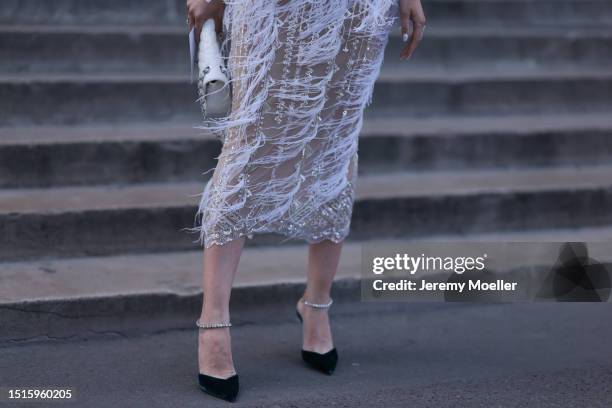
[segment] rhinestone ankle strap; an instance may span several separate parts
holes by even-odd
[[[301,299],[301,301],[304,305],[317,309],[328,309],[333,303],[333,299],[330,298],[330,300],[328,303],[320,304],[310,302],[303,299]]]
[[[199,318],[196,322],[196,326],[201,329],[210,329],[221,328],[230,327],[233,325],[229,322],[215,323],[207,323],[205,324],[200,322]]]

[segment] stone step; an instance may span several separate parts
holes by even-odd
[[[569,115],[461,116],[439,116],[431,118],[366,118],[360,139],[360,174],[374,174],[384,171],[467,170],[590,164],[604,164],[612,162],[612,116],[608,114],[573,114]],[[81,185],[203,180],[202,173],[213,167],[220,148],[220,142],[204,131],[181,125],[154,126],[134,125],[123,127],[44,127],[0,128],[0,188],[24,188]]]
[[[95,0],[4,0],[0,12],[0,24],[53,24],[76,25],[88,24],[159,25],[185,25],[185,0],[108,0],[102,3]],[[448,22],[469,23],[475,20],[485,21],[492,25],[513,25],[519,23],[536,25],[583,24],[610,24],[612,16],[608,0],[427,0],[423,5],[430,22],[438,21],[444,24]]]
[[[139,319],[145,321],[155,320],[155,324],[145,325],[144,331],[168,329],[169,321],[193,324],[186,321],[201,303],[202,250],[192,251],[28,261],[0,263],[0,316],[5,330],[0,332],[0,343],[33,341],[72,336],[103,336],[120,331],[132,334],[137,330],[124,322],[141,318],[144,314],[155,315],[156,319]],[[306,278],[307,246],[303,244],[277,247],[247,247],[242,254],[236,277],[232,299],[232,310],[236,315],[236,323],[245,317],[244,312],[284,304],[291,305],[298,297]],[[463,236],[441,236],[435,240],[446,242],[545,242],[586,242],[589,248],[589,256],[601,262],[608,262],[611,258],[612,227],[607,227],[494,234],[471,234]],[[337,272],[334,297],[340,306],[347,293],[358,294],[358,281],[361,275],[361,255],[363,247],[414,245],[420,238],[412,240],[380,240],[345,243]],[[503,267],[512,270],[526,266],[549,265],[551,260],[547,255],[535,253],[525,256],[524,247],[507,246],[509,265]],[[495,269],[500,274],[506,269]]]
[[[5,24],[53,24],[72,25],[95,24],[110,24],[133,25],[145,24],[166,25],[185,25],[186,18],[185,1],[181,0],[109,0],[102,3],[95,0],[4,0],[0,12],[0,23]]]
[[[354,212],[351,239],[384,238],[402,238],[456,234],[586,227],[612,223],[612,166],[568,167],[544,169],[396,173],[362,176],[358,184],[357,199]],[[0,191],[0,259],[6,260],[182,250],[195,248],[196,235],[183,230],[193,226],[197,197],[204,185],[193,183],[158,183],[129,186],[77,187]],[[260,234],[251,244],[262,245],[278,242],[279,238]]]
[[[1,51],[0,72],[46,73],[61,72],[88,73],[108,73],[129,72],[183,74],[189,72],[187,36],[184,27],[84,26],[77,27],[0,25],[0,44],[6,44]],[[401,64],[404,70],[419,69],[424,66],[431,68],[438,65],[456,68],[465,65],[476,66],[489,63],[492,68],[511,65],[519,67],[549,66],[554,67],[561,63],[579,66],[609,65],[612,60],[612,27],[595,28],[487,27],[437,26],[427,28],[426,40],[408,63]],[[399,51],[404,45],[395,29],[387,48],[386,63],[398,63]]]
[[[584,1],[566,0],[435,0],[423,2],[423,6],[426,12],[429,21],[440,21],[446,23],[453,23],[464,24],[475,20],[497,26],[511,26],[517,24],[531,24],[535,26],[567,24],[576,24],[593,25],[602,24],[607,25],[612,23],[612,11],[609,0],[588,0]]]
[[[554,69],[526,69],[492,70],[485,69],[408,71],[388,65],[382,72],[375,88],[371,114],[376,115],[388,112],[411,117],[438,114],[493,114],[595,112],[609,112],[612,102],[612,74],[610,70],[597,68],[585,69],[560,68]],[[81,123],[123,123],[130,121],[166,122],[172,120],[200,122],[200,114],[195,87],[184,75],[149,75],[137,74],[93,75],[9,74],[0,76],[0,111],[6,114],[0,118],[0,126],[77,124]]]

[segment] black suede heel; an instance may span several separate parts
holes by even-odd
[[[301,351],[301,355],[304,362],[313,368],[323,373],[328,375],[332,375],[337,365],[338,360],[338,356],[337,349],[334,347],[333,349],[323,354],[302,349]],[[299,321],[303,324],[303,319],[301,315],[296,308],[296,314]]]
[[[338,358],[338,354],[336,348],[333,349],[326,353],[322,354],[314,352],[303,350],[301,352],[302,357],[303,361],[312,367],[321,372],[328,375],[332,375],[337,365]]]
[[[239,389],[239,382],[238,375],[236,374],[226,379],[214,377],[199,373],[198,376],[198,381],[201,389],[208,394],[221,399],[231,402],[235,402]]]
[[[198,373],[198,382],[201,390],[210,395],[233,403],[236,400],[239,389],[239,379],[237,373],[225,379],[211,376],[202,373]],[[198,318],[195,325],[200,329],[219,329],[233,326],[229,322],[215,323],[201,323]]]

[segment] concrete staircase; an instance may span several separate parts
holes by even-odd
[[[141,0],[3,0],[0,11],[0,318],[8,329],[0,332],[0,343],[107,334],[136,316],[163,314],[144,330],[155,330],[161,325],[189,328],[199,305],[200,249],[192,242],[196,237],[181,229],[193,226],[196,200],[220,147],[213,137],[193,128],[200,120],[194,87],[188,79],[188,54],[184,21],[184,0]],[[611,240],[612,232],[612,0],[426,0],[428,26],[424,42],[408,64],[396,59],[402,44],[395,29],[360,141],[360,181],[350,242],[342,261],[341,278],[359,277],[359,243],[373,239],[472,238],[477,236],[513,240]],[[249,243],[239,275],[240,297],[233,301],[247,309],[267,298],[293,298],[303,280],[304,245],[272,246],[279,238],[261,235]],[[355,288],[348,283],[337,290],[352,294]]]

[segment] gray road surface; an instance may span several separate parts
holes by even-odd
[[[76,396],[72,403],[55,402],[11,403],[7,406],[168,407],[204,407],[227,406],[264,407],[538,407],[612,407],[612,304],[480,304],[345,303],[334,307],[333,322],[336,343],[340,354],[339,368],[333,377],[327,377],[304,367],[299,357],[300,326],[293,318],[290,307],[279,309],[277,319],[257,319],[232,329],[235,358],[242,385],[239,401],[233,405],[213,399],[196,387],[196,331],[168,331],[142,337],[32,344],[0,349],[0,387],[39,388],[45,386],[74,388]]]

